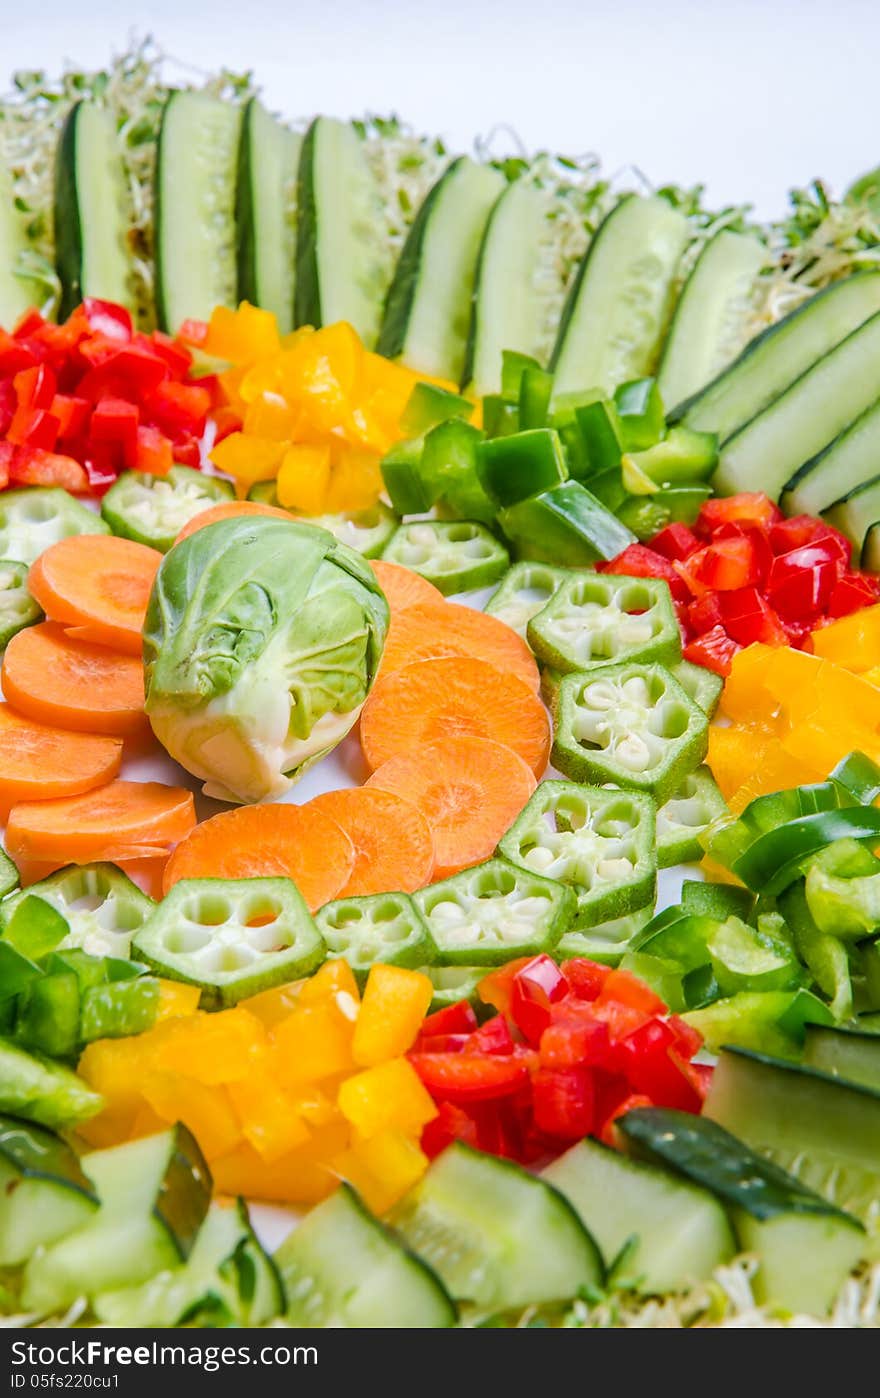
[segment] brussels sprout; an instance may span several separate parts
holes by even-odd
[[[310,764],[334,748],[355,722],[379,666],[388,622],[388,606],[372,572],[362,558],[323,529],[300,522],[250,516],[230,519],[205,527],[174,547],[164,558],[153,587],[144,629],[146,709],[156,737],[179,763],[203,781],[206,795],[247,803],[282,795]]]

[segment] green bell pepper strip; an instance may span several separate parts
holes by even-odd
[[[643,450],[650,447],[664,437],[666,431],[663,404],[656,382],[653,378],[644,378],[623,383],[615,390],[614,399],[620,422],[622,439],[625,451],[629,453]]]
[[[54,487],[25,487],[4,491],[0,497],[0,558],[23,563],[29,567],[46,548],[66,537],[82,534],[106,534],[110,532],[106,522],[63,489]]]
[[[873,845],[880,843],[880,812],[877,808],[851,807],[837,810],[826,810],[803,816],[757,837],[734,863],[731,871],[752,891],[776,896],[798,878],[807,860],[833,841],[848,837],[868,842]]]
[[[682,982],[681,972],[675,965],[651,954],[628,950],[622,957],[619,963],[619,968],[630,972],[649,986],[664,1002],[671,1013],[679,1013],[687,1008]]]
[[[400,526],[383,552],[383,559],[405,566],[430,581],[445,595],[473,590],[488,586],[502,577],[509,567],[509,555],[503,545],[481,524],[470,521],[449,521],[421,520]]]
[[[429,964],[419,968],[430,980],[434,988],[434,994],[429,1008],[432,1013],[466,999],[476,1010],[478,1017],[489,1008],[479,999],[478,986],[487,973],[487,967],[441,966]]]
[[[566,675],[559,686],[552,760],[554,766],[571,780],[599,785],[606,783],[651,793],[659,803],[667,799],[705,758],[708,740],[708,719],[663,666],[631,663],[610,666],[591,673]]]
[[[682,977],[682,989],[686,1005],[689,1010],[704,1008],[722,998],[722,993],[711,964],[697,967]]]
[[[660,868],[701,860],[703,852],[699,837],[711,823],[728,812],[727,805],[709,769],[704,766],[687,776],[679,788],[657,809],[657,863]]]
[[[718,439],[716,434],[676,426],[671,428],[664,439],[645,449],[631,452],[628,458],[640,473],[660,487],[665,488],[707,480],[718,463]]]
[[[796,951],[811,973],[817,985],[830,1002],[830,1011],[837,1022],[850,1018],[853,1007],[853,989],[849,956],[846,947],[840,939],[819,929],[814,921],[807,902],[803,880],[797,880],[781,895],[779,901],[780,909],[793,935]]]
[[[16,893],[0,902],[0,936],[8,936],[8,927],[22,901],[28,896],[37,897],[49,905],[66,921],[68,929],[58,947],[78,947],[92,954],[128,958],[132,936],[140,928],[156,906],[121,870],[111,863],[94,863],[85,865],[71,865],[30,886],[26,892]]]
[[[591,403],[584,404],[576,408],[574,413],[575,423],[583,448],[581,458],[586,468],[586,473],[578,477],[591,487],[592,479],[603,472],[620,470],[623,453],[623,435],[621,422],[615,406],[609,399],[599,399]]]
[[[809,1024],[828,1026],[835,1024],[835,1018],[827,1004],[802,986],[795,991],[790,1004],[779,1017],[779,1026],[799,1044],[803,1044],[806,1034],[806,1029]]]
[[[731,916],[736,916],[750,923],[754,917],[755,897],[749,890],[733,884],[719,884],[695,880],[684,880],[681,889],[681,907],[684,912],[706,916],[722,922]]]
[[[400,419],[400,426],[405,436],[411,438],[422,436],[441,423],[453,419],[468,419],[473,415],[474,404],[463,396],[422,381],[414,386]]]
[[[43,1053],[52,1058],[70,1058],[75,1055],[79,1042],[80,1006],[80,989],[78,979],[74,972],[68,971],[42,977],[32,982],[22,995],[18,1003],[15,1024],[15,1038],[24,1047]]]
[[[114,534],[130,539],[165,553],[171,548],[181,529],[200,513],[218,504],[235,499],[233,486],[225,480],[185,466],[174,465],[165,477],[131,471],[124,471],[102,499],[101,514]]]
[[[509,402],[518,403],[521,391],[522,380],[524,373],[530,370],[538,370],[542,367],[534,357],[516,350],[502,350],[501,397]]]
[[[569,480],[561,484],[500,511],[498,521],[501,529],[522,557],[564,566],[583,567],[601,559],[609,560],[635,541],[635,536],[592,494],[577,481]]]
[[[488,439],[479,443],[476,452],[476,469],[485,492],[498,507],[509,507],[564,482],[567,476],[565,461],[557,431],[546,427],[537,427],[500,438]]]
[[[31,890],[14,897],[15,906],[6,911],[2,935],[23,956],[36,960],[50,952],[63,943],[70,930],[69,925],[64,916],[49,902]]]
[[[742,991],[770,991],[791,989],[801,984],[803,974],[790,938],[774,927],[767,927],[765,918],[759,918],[757,928],[733,916],[715,927],[708,940],[707,948],[715,978],[724,997]]]
[[[873,805],[880,795],[880,766],[862,752],[853,751],[840,761],[830,774],[830,779],[845,787],[860,805]]]
[[[525,639],[529,621],[543,609],[555,594],[559,587],[570,575],[568,570],[537,562],[521,562],[512,566],[503,579],[499,587],[486,604],[485,611],[503,621]]]
[[[506,400],[501,394],[485,395],[482,400],[483,428],[487,437],[494,438],[512,435],[520,430],[518,403]]]
[[[573,890],[557,882],[530,872],[502,858],[495,858],[417,892],[413,897],[437,949],[437,966],[499,966],[514,958],[552,951],[573,922],[577,904]]]
[[[845,879],[861,878],[880,873],[880,860],[870,849],[854,840],[847,838],[832,843],[819,852],[810,862],[808,868],[816,868],[827,874]]]
[[[146,1031],[154,1025],[159,1004],[160,990],[158,979],[150,976],[141,976],[134,979],[122,980],[92,987],[82,994],[79,1031],[80,1041],[83,1045],[98,1039],[125,1037]]]
[[[609,920],[587,930],[571,931],[564,934],[554,950],[554,957],[558,962],[574,958],[584,958],[612,966],[618,966],[622,958],[631,947],[637,935],[653,915],[654,904],[653,900],[642,908],[619,918]]]
[[[484,489],[478,470],[478,450],[485,437],[482,431],[459,418],[439,424],[425,436],[419,468],[424,490],[433,505],[438,503],[449,517],[467,520],[477,520],[485,524],[495,524],[496,507]]]
[[[671,906],[658,914],[633,938],[632,950],[655,956],[676,966],[683,975],[710,964],[709,941],[718,925],[714,918],[682,911],[681,906]]]
[[[81,994],[98,985],[108,984],[107,958],[93,956],[79,949],[52,952],[42,959],[43,974],[50,975],[71,973],[76,975]],[[137,975],[139,970],[144,970],[138,963],[124,963],[132,967],[132,974]]]
[[[602,789],[565,781],[543,780],[498,846],[498,853],[521,868],[557,881],[572,890],[577,900],[570,932],[586,929],[641,909],[656,894],[655,807],[650,797],[636,793]]]
[[[0,899],[4,899],[19,887],[19,873],[17,867],[10,857],[0,847]]]
[[[703,504],[711,494],[710,487],[703,485],[686,485],[657,491],[651,494],[627,495],[615,507],[622,522],[642,541],[649,541],[662,529],[673,521],[693,525]],[[591,487],[599,494],[598,485],[591,482]]]
[[[702,666],[695,665],[684,659],[669,667],[674,677],[682,686],[691,699],[711,718],[716,711],[723,688],[723,678]]]
[[[42,610],[31,596],[27,588],[28,567],[25,563],[5,559],[0,561],[0,650],[5,649],[9,642],[19,631],[39,621],[43,616]]]
[[[326,947],[294,882],[286,878],[259,878],[232,880],[204,878],[179,881],[136,934],[133,945],[138,956],[159,975],[200,987],[202,1007],[234,1004],[249,995],[310,974],[325,960]]]
[[[544,428],[547,424],[554,380],[551,372],[536,367],[528,367],[523,372],[520,380],[519,401],[519,418],[521,430],[529,430],[535,428]]]
[[[424,443],[422,437],[410,439],[404,439],[394,444],[381,460],[380,466],[384,484],[394,510],[398,515],[421,514],[431,509],[434,502],[421,474],[421,462]]]
[[[328,903],[315,914],[316,925],[327,946],[327,959],[344,957],[360,982],[364,982],[372,966],[377,963],[416,969],[433,962],[436,952],[428,928],[410,897],[403,893],[391,893],[345,898]]]
[[[838,877],[825,871],[821,866],[814,863],[807,872],[805,890],[807,903],[812,917],[820,931],[831,934],[845,941],[857,941],[877,933],[880,928],[880,874],[876,873],[858,877]]]
[[[833,781],[824,781],[759,796],[753,799],[743,812],[741,819],[758,835],[778,829],[793,820],[812,814],[834,810],[855,804],[850,793]]]
[[[744,991],[717,1000],[701,1008],[687,1011],[683,1016],[684,1020],[703,1035],[706,1049],[714,1053],[727,1046],[740,1047],[782,1058],[793,1059],[800,1057],[800,1047],[796,1037],[788,1029],[788,1013],[794,1010],[804,992],[798,989],[754,992]]]
[[[0,940],[0,1005],[12,1001],[33,981],[39,978],[43,973],[40,967],[19,951],[8,940]]]
[[[681,635],[666,581],[605,573],[576,574],[563,583],[540,613],[528,625],[528,641],[540,662],[564,673],[591,672],[627,661],[675,663],[681,658]]]

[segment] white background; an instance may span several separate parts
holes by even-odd
[[[251,67],[263,84],[269,105],[289,116],[397,112],[422,130],[444,134],[459,149],[500,123],[510,123],[529,148],[600,153],[609,172],[635,164],[655,182],[706,183],[715,203],[753,201],[762,217],[782,213],[788,188],[822,174],[839,192],[857,175],[880,164],[880,125],[877,100],[880,65],[880,0],[530,0],[352,0],[130,0],[42,0],[27,7],[18,0],[1,0],[3,79],[17,66],[57,69],[65,57],[85,67],[102,64],[132,31],[153,34],[165,51],[202,69]]]

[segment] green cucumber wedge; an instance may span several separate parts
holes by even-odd
[[[241,109],[202,92],[172,91],[164,107],[157,147],[155,183],[155,260],[157,317],[161,328],[173,334],[188,317],[207,321],[216,305],[236,305],[237,287],[235,208]]]
[[[27,275],[25,267],[29,246],[27,231],[27,218],[16,207],[11,178],[5,169],[0,169],[0,325],[10,331],[29,307],[40,307],[46,299],[47,288],[35,279]]]
[[[26,1263],[37,1247],[49,1245],[87,1222],[98,1206],[92,1185],[80,1166],[77,1155],[65,1141],[44,1128],[9,1116],[0,1116],[0,1268]]]
[[[668,421],[681,422],[696,430],[716,432],[723,443],[770,404],[817,361],[880,310],[880,271],[859,272],[826,288],[751,341],[729,367],[693,397],[669,409]]]
[[[688,220],[661,198],[632,195],[622,200],[600,225],[578,269],[564,309],[551,364],[555,371],[554,396],[596,388],[609,394],[621,384],[653,374],[673,305],[678,266],[690,236]]]
[[[855,1030],[807,1024],[803,1058],[804,1064],[847,1081],[863,1085],[875,1091],[880,1091],[880,1036]]]
[[[302,138],[269,114],[257,99],[253,97],[244,108],[239,149],[236,206],[238,297],[269,311],[276,316],[280,333],[285,334],[293,328],[295,254],[296,237],[295,224],[297,173]]]
[[[657,380],[663,403],[672,405],[690,397],[714,378],[732,362],[748,340],[747,326],[753,311],[757,279],[767,256],[766,250],[757,239],[725,229],[715,235],[703,249],[682,290],[662,353]]]
[[[86,296],[98,297],[131,308],[133,304],[132,265],[126,248],[129,223],[124,169],[114,120],[108,109],[87,100],[74,104],[62,128],[56,161],[54,207],[56,266],[61,284],[60,319],[65,319]]]
[[[880,475],[875,475],[823,510],[822,515],[828,522],[843,533],[853,544],[855,559],[859,561],[870,529],[880,520]]]
[[[477,268],[467,358],[463,379],[480,396],[501,391],[502,351],[513,350],[539,359],[545,336],[546,307],[540,288],[542,241],[546,231],[545,200],[540,191],[518,179],[499,196],[485,229]]]
[[[712,483],[719,494],[760,491],[777,500],[787,483],[802,466],[830,444],[880,397],[880,312],[860,326],[791,384],[779,397],[724,443]]]
[[[7,1039],[0,1037],[0,1111],[52,1128],[73,1127],[97,1114],[104,1105],[103,1098],[69,1068],[39,1054],[30,1052]]]
[[[417,371],[461,382],[465,369],[473,286],[483,235],[493,206],[505,187],[504,177],[496,170],[463,157],[453,161],[428,193],[417,214],[402,249],[388,294],[378,346],[379,352],[389,358],[401,358],[405,364]]]
[[[864,412],[820,453],[805,463],[786,485],[781,500],[783,508],[790,513],[822,514],[853,497],[860,487],[880,474],[880,402],[876,402]],[[865,528],[877,518],[879,514],[866,522]]]
[[[870,526],[865,536],[862,548],[860,563],[862,568],[872,572],[880,572],[880,520]]]
[[[360,139],[351,125],[322,115],[313,121],[303,139],[298,167],[295,296],[294,324],[319,327],[343,320],[351,323],[369,349],[373,348],[378,334],[388,277],[377,185],[366,159]]]

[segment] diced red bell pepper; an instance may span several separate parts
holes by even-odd
[[[703,1047],[703,1037],[700,1032],[677,1015],[673,1014],[668,1016],[666,1022],[674,1036],[673,1046],[682,1057],[689,1060]]]
[[[616,1148],[620,1148],[621,1142],[615,1127],[616,1121],[630,1111],[640,1108],[654,1106],[652,1100],[644,1094],[636,1093],[628,1093],[612,1110],[603,1121],[598,1133],[600,1140],[607,1145]]]
[[[429,1054],[416,1052],[409,1055],[409,1061],[427,1089],[435,1098],[461,1104],[491,1100],[513,1094],[529,1080],[528,1061],[521,1055],[473,1054]]]
[[[595,1096],[592,1072],[583,1065],[557,1068],[539,1068],[533,1082],[533,1106],[535,1123],[539,1131],[564,1141],[581,1139],[593,1129],[595,1117]]]
[[[186,377],[192,364],[193,357],[189,350],[172,337],[159,330],[154,330],[149,338],[154,352],[160,356],[168,366],[174,378],[180,380]]]
[[[551,1005],[565,996],[569,990],[568,983],[556,964],[549,956],[543,954],[531,959],[519,969],[514,977],[511,993],[509,1013],[517,1027],[529,1043],[537,1045],[545,1028],[549,1025],[551,1017]]]
[[[754,549],[752,570],[756,584],[762,586],[766,580],[773,562],[774,556],[769,544],[766,531],[748,522],[735,522],[731,521],[721,525],[713,536],[712,544],[718,544],[721,539],[743,538],[748,539]]]
[[[51,367],[46,364],[41,364],[20,371],[13,376],[13,384],[19,406],[33,408],[50,408],[57,389],[57,378]]]
[[[799,515],[780,519],[774,523],[769,532],[769,542],[774,554],[784,554],[828,538],[835,539],[844,559],[848,561],[851,551],[851,544],[841,533],[823,520],[809,515]]]
[[[484,1053],[505,1055],[513,1053],[515,1045],[506,1020],[503,1016],[497,1015],[486,1021],[482,1026],[467,1037],[462,1050],[465,1054]]]
[[[601,991],[610,973],[610,968],[584,958],[573,958],[564,962],[561,969],[567,983],[576,998],[586,1001],[594,1001]]]
[[[0,489],[4,489],[7,485],[9,481],[10,466],[17,450],[11,443],[0,441]]]
[[[757,642],[772,646],[787,645],[788,638],[774,610],[759,591],[754,587],[745,587],[734,591],[724,593],[719,596],[723,626],[728,635],[744,647]]]
[[[172,445],[174,458],[176,462],[190,467],[197,470],[201,463],[201,450],[199,442],[196,437],[187,434],[175,439]]]
[[[156,427],[140,424],[137,429],[133,469],[147,473],[162,476],[167,475],[174,463],[174,458],[171,442]]]
[[[666,1008],[665,1002],[648,987],[646,983],[630,972],[618,968],[609,971],[597,999],[597,1005],[613,1001],[636,1010],[645,1015],[655,1015],[665,1013]]]
[[[196,385],[185,385],[167,379],[159,384],[144,397],[144,407],[150,421],[156,425],[172,439],[184,434],[198,436],[203,432],[211,404],[210,392]]]
[[[63,442],[80,438],[85,435],[88,427],[92,406],[87,400],[71,395],[56,393],[51,402],[50,411],[59,423],[59,440]]]
[[[73,493],[83,493],[89,489],[89,479],[83,466],[71,457],[35,447],[23,446],[16,450],[10,463],[9,480],[22,485],[59,486]]]
[[[207,322],[190,318],[183,321],[179,328],[177,338],[185,344],[195,347],[201,347],[207,338],[208,328]]]
[[[38,362],[38,358],[31,347],[9,334],[4,330],[0,329],[0,374],[10,376],[34,366]]]
[[[719,598],[719,594],[714,592],[706,592],[700,597],[693,601],[688,608],[688,621],[690,629],[698,636],[710,631],[714,627],[722,624],[722,616]]]
[[[215,443],[221,441],[232,433],[241,429],[242,419],[231,407],[225,406],[214,411],[213,418],[215,429]]]
[[[567,1006],[561,1006],[559,1012],[561,1017],[550,1024],[541,1037],[539,1053],[542,1066],[553,1068],[582,1065],[593,1066],[610,1066],[610,1041],[607,1023],[591,1017],[579,1016],[575,1017],[571,1011],[566,1015]],[[579,1002],[579,1009],[584,1010],[588,1002]]]
[[[43,329],[47,323],[41,313],[35,308],[31,307],[23,313],[13,328],[13,334],[15,338],[21,340],[28,339]]]
[[[616,1045],[644,1024],[650,1016],[638,1008],[611,999],[606,1001],[594,1001],[593,1012],[597,1018],[606,1024],[611,1045],[610,1066],[615,1073],[620,1071],[616,1053]]]
[[[703,666],[722,676],[729,675],[733,657],[742,647],[728,635],[723,626],[719,624],[690,642],[683,648],[683,658],[694,664]]]
[[[438,1104],[437,1116],[424,1127],[421,1139],[421,1146],[426,1155],[432,1159],[454,1141],[462,1141],[474,1147],[478,1145],[477,1125],[473,1118],[462,1108],[450,1102],[446,1101]]]
[[[637,543],[630,545],[610,561],[596,566],[598,570],[606,573],[665,580],[674,599],[685,601],[690,597],[688,587],[667,558],[646,545]]]
[[[692,530],[685,524],[678,522],[672,522],[657,533],[650,541],[650,549],[671,561],[682,561],[701,548],[701,543]]]
[[[118,304],[92,297],[84,297],[82,304],[82,310],[90,327],[93,331],[119,343],[125,344],[131,340],[133,328],[131,316],[127,309]]]
[[[77,387],[77,395],[96,402],[105,397],[115,397],[141,402],[156,391],[169,374],[168,367],[162,358],[153,352],[148,352],[134,345],[119,347],[109,342],[110,352],[84,374]],[[93,342],[85,342],[82,348]]]
[[[423,1021],[420,1033],[420,1038],[444,1034],[470,1034],[478,1028],[478,1020],[473,1007],[468,1000],[463,999],[427,1016]]]
[[[818,545],[809,545],[775,557],[767,580],[767,597],[782,621],[814,620],[826,612],[841,570],[840,560],[829,558],[820,541]]]
[[[719,538],[683,562],[673,565],[694,596],[698,596],[707,590],[714,591],[734,590],[752,585],[758,581],[760,572],[754,542],[743,534],[732,537]]]
[[[425,1036],[420,1033],[413,1048],[415,1052],[434,1053],[461,1052],[468,1044],[472,1036],[464,1033],[450,1033]]]
[[[619,1047],[619,1063],[634,1090],[645,1093],[657,1105],[688,1111],[699,1111],[702,1099],[688,1076],[683,1070],[684,1060],[675,1053],[674,1047],[676,1035],[663,1020],[655,1017],[648,1021],[623,1040]]]
[[[44,409],[21,406],[16,410],[7,432],[7,439],[15,445],[36,447],[51,451],[56,444],[59,426],[58,421],[51,413]]]
[[[878,590],[875,580],[864,573],[847,572],[834,585],[827,603],[826,614],[831,618],[838,618],[876,603],[878,599]]]
[[[723,525],[731,523],[746,524],[767,530],[782,518],[781,512],[765,493],[746,493],[731,496],[709,499],[702,505],[694,528],[696,533],[703,536],[712,535]]]
[[[0,379],[0,439],[5,437],[17,409],[17,400],[11,379]]]
[[[477,992],[482,1002],[492,1006],[500,1013],[507,1016],[510,1012],[513,981],[518,971],[528,964],[534,958],[522,957],[509,962],[504,966],[490,972],[478,982]]]
[[[138,430],[140,413],[137,405],[124,399],[108,397],[100,400],[96,405],[91,417],[90,436],[94,442],[104,442],[118,446],[127,465],[135,462],[137,458]]]
[[[87,476],[91,493],[102,497],[118,478],[118,471],[113,456],[114,448],[105,443],[91,443],[84,448],[82,460]]]

